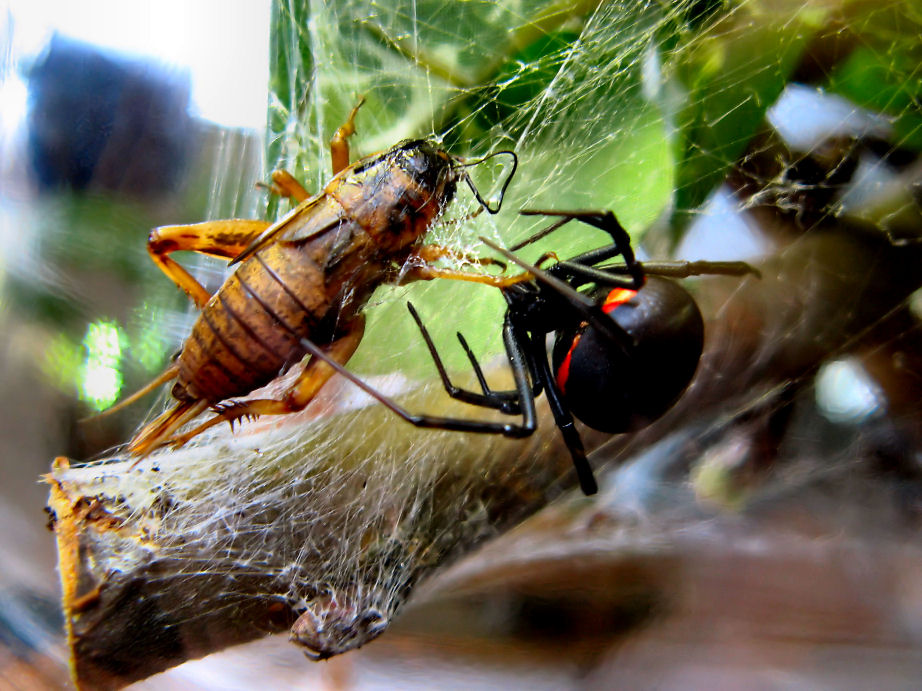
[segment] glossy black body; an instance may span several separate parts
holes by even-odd
[[[704,326],[700,311],[691,295],[678,284],[667,279],[651,276],[633,298],[612,310],[609,315],[633,340],[635,345],[627,350],[612,346],[610,339],[596,328],[584,322],[558,329],[553,352],[553,368],[565,402],[575,417],[594,429],[610,433],[635,431],[648,425],[663,415],[686,389],[696,370],[703,348]],[[598,287],[589,295],[600,304],[611,291],[605,287]],[[567,374],[565,383],[561,382],[561,368],[566,360]]]

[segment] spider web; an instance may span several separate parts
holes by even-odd
[[[766,3],[648,2],[574,3],[291,3],[276,7],[268,166],[291,169],[313,191],[329,178],[328,138],[362,94],[352,158],[380,150],[405,137],[436,136],[453,154],[477,156],[508,147],[521,161],[500,215],[465,218],[477,205],[465,190],[429,236],[434,242],[482,255],[481,234],[508,246],[535,231],[541,222],[515,214],[521,208],[610,209],[660,257],[679,244],[682,258],[751,259],[783,245],[782,259],[769,259],[762,283],[719,278],[696,291],[713,324],[710,351],[687,402],[671,413],[667,424],[634,438],[586,435],[597,466],[626,457],[673,426],[708,413],[707,432],[764,404],[770,409],[785,386],[808,383],[823,360],[838,357],[894,314],[908,313],[915,284],[901,273],[918,230],[919,206],[905,190],[911,163],[895,167],[898,152],[916,152],[921,138],[919,104],[918,12],[908,3]],[[383,631],[421,579],[550,502],[574,484],[568,458],[551,420],[542,419],[537,435],[524,441],[413,429],[336,378],[304,414],[216,430],[176,452],[154,455],[130,472],[94,466],[58,472],[58,478],[92,477],[97,494],[116,498],[123,533],[101,548],[100,573],[148,568],[157,574],[149,593],[172,623],[229,617],[252,601],[282,604],[301,616],[295,626],[301,644],[331,655],[362,645]],[[469,368],[453,337],[460,328],[484,362],[503,352],[499,334],[503,305],[499,292],[482,286],[439,281],[380,289],[369,306],[366,336],[350,367],[415,410],[473,417],[484,413],[450,406],[404,303],[415,303],[460,382]],[[839,94],[838,130],[795,144],[783,139],[784,126],[811,108],[829,113],[825,92]],[[604,244],[604,235],[574,223],[522,254],[531,260],[549,248],[564,256]],[[837,222],[878,226],[868,243],[819,249],[811,243]],[[852,279],[871,246],[888,272],[898,265],[893,289],[873,292],[873,278]],[[495,194],[506,174],[501,157],[472,171],[483,195]],[[747,242],[760,212],[772,217],[772,235]],[[877,175],[881,192],[868,203],[855,179]],[[846,301],[816,276],[827,276],[856,290]],[[784,120],[798,88],[814,99]],[[772,318],[748,321],[735,300]],[[194,591],[194,598],[168,595],[178,584]],[[489,376],[501,387],[504,369],[500,364]],[[827,319],[830,310],[848,314],[841,320]],[[125,542],[124,532],[145,537]]]

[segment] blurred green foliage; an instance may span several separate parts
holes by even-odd
[[[855,103],[871,110],[889,115],[893,118],[894,140],[899,146],[918,152],[922,150],[922,76],[919,71],[922,63],[922,24],[917,16],[915,26],[916,38],[909,40],[909,31],[893,38],[895,42],[885,47],[859,46],[833,71],[829,83],[830,91],[841,94]]]
[[[477,251],[476,235],[489,234],[508,244],[537,230],[538,222],[515,217],[517,208],[613,208],[626,227],[637,234],[659,218],[669,218],[674,243],[766,122],[765,115],[789,81],[799,78],[804,63],[826,59],[816,47],[846,34],[865,47],[839,53],[821,65],[818,87],[838,90],[859,104],[894,115],[904,144],[914,146],[919,137],[918,22],[918,11],[911,2],[882,4],[855,0],[830,3],[817,0],[660,2],[472,2],[444,4],[435,0],[384,4],[353,0],[328,5],[292,0],[274,3],[268,150],[270,164],[291,169],[316,190],[329,178],[327,141],[360,94],[367,98],[352,145],[355,157],[385,148],[406,137],[437,136],[452,153],[466,155],[513,147],[522,161],[500,216],[433,230],[434,241]],[[450,343],[460,327],[478,352],[499,352],[498,327],[502,305],[496,290],[441,281],[437,285],[381,290],[379,306],[372,305],[370,328],[356,361],[370,371],[415,371],[422,350],[402,303],[411,297],[433,330],[439,343]],[[572,225],[532,251],[550,247],[566,255],[601,243],[598,233]],[[477,185],[496,188],[499,171],[477,171]],[[445,348],[454,365],[465,366],[460,348]],[[465,305],[454,317],[445,318],[446,305]],[[387,337],[375,326],[387,323]],[[454,203],[470,210],[469,200]]]

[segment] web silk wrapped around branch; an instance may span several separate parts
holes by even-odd
[[[567,452],[547,454],[541,433],[524,442],[446,432],[417,432],[368,399],[352,413],[350,384],[333,382],[318,407],[327,409],[321,419],[269,418],[238,428],[234,439],[225,425],[195,445],[154,454],[130,470],[132,459],[74,468],[60,463],[52,474],[52,498],[76,678],[93,688],[122,684],[235,643],[287,630],[312,658],[325,658],[359,646],[383,632],[414,586],[428,572],[541,507],[560,492],[571,467]],[[443,392],[411,395],[408,405],[437,406]],[[543,433],[552,439],[557,430],[549,420]]]

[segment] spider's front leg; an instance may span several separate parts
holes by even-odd
[[[522,209],[519,214],[557,217],[562,218],[538,234],[534,238],[541,237],[572,220],[578,220],[606,232],[612,239],[611,245],[571,258],[567,263],[573,265],[594,266],[602,261],[621,255],[625,264],[625,271],[631,278],[631,283],[628,287],[638,290],[644,285],[644,273],[643,268],[634,255],[630,237],[628,233],[610,210],[581,210],[569,211]]]

